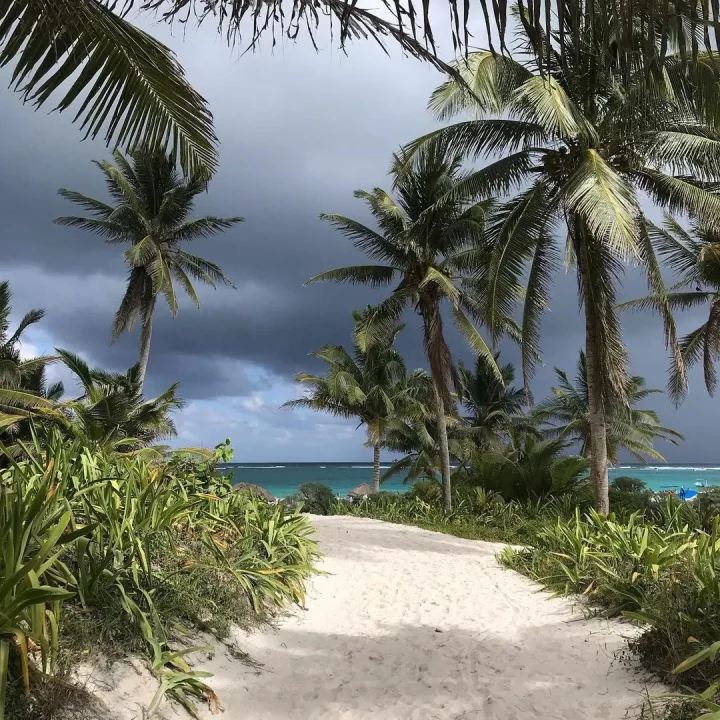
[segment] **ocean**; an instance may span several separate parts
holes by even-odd
[[[303,482],[321,482],[330,486],[337,495],[344,496],[353,488],[362,483],[372,483],[372,464],[359,462],[293,463],[269,463],[234,463],[224,466],[228,471],[232,471],[234,483],[246,482],[258,485],[266,489],[276,497],[285,497],[293,493]],[[695,488],[699,485],[720,485],[720,466],[694,465],[661,465],[645,466],[627,464],[610,470],[610,479],[620,476],[630,476],[642,480],[649,489],[656,491]],[[410,488],[404,482],[401,474],[383,484],[383,491],[404,492]],[[384,464],[381,469],[386,470],[390,465]]]

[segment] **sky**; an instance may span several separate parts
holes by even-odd
[[[430,93],[444,78],[432,67],[394,52],[390,58],[370,42],[353,44],[345,55],[321,34],[318,53],[305,41],[243,55],[231,51],[212,28],[176,30],[144,20],[140,23],[173,48],[192,83],[211,105],[220,142],[220,167],[206,194],[199,196],[195,213],[246,217],[245,222],[215,238],[198,241],[192,251],[220,264],[238,289],[198,287],[201,309],[183,301],[175,319],[161,302],[156,312],[147,388],[154,395],[176,381],[187,406],[177,419],[177,446],[212,446],[230,436],[238,462],[370,460],[363,433],[354,423],[314,413],[281,409],[282,402],[301,395],[293,374],[318,369],[307,354],[326,343],[350,344],[352,310],[382,298],[377,292],[340,285],[302,285],[317,272],[363,260],[346,239],[319,219],[320,212],[342,213],[369,223],[363,204],[352,196],[356,188],[389,187],[387,170],[393,150],[436,126],[425,108]],[[111,321],[123,293],[126,275],[121,248],[107,245],[96,236],[51,224],[54,218],[77,210],[56,193],[61,186],[104,199],[101,173],[90,161],[110,157],[102,142],[84,141],[70,114],[35,112],[9,90],[0,93],[5,140],[0,146],[0,171],[4,179],[0,201],[2,270],[0,277],[11,282],[15,320],[32,307],[45,308],[46,317],[26,333],[25,355],[65,348],[78,353],[92,364],[122,371],[138,360],[139,330],[110,344]],[[720,463],[717,432],[718,401],[707,396],[699,370],[694,370],[688,399],[677,410],[664,395],[653,396],[646,405],[660,412],[663,423],[687,436],[681,446],[658,445],[669,463]],[[542,325],[543,364],[532,386],[536,399],[544,396],[552,385],[554,365],[573,373],[584,335],[574,276],[561,273],[555,278],[551,305]],[[624,315],[624,333],[634,373],[644,375],[651,387],[665,388],[668,363],[660,322],[648,314]],[[412,368],[424,366],[418,318],[412,314],[398,344]],[[643,278],[630,266],[621,294],[623,300],[645,294]],[[702,309],[679,317],[681,333],[702,323]],[[456,358],[470,359],[461,339],[452,330],[448,332]],[[58,366],[50,374],[65,381],[69,396],[78,390]],[[502,359],[517,360],[516,348],[506,347]],[[10,74],[0,71],[0,86],[8,86]]]

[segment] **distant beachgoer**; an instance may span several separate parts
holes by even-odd
[[[679,499],[683,501],[685,500],[686,496],[686,491],[684,487],[681,487],[678,493]]]

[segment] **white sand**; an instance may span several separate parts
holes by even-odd
[[[366,519],[343,517],[316,517],[320,546],[325,555],[321,568],[327,574],[314,579],[306,611],[299,610],[281,623],[279,630],[236,638],[243,649],[264,666],[257,672],[220,651],[201,666],[216,675],[210,681],[225,706],[225,720],[358,720],[367,718],[394,720],[620,720],[641,704],[644,687],[640,676],[613,659],[633,630],[626,625],[583,619],[566,600],[551,598],[526,579],[499,566],[494,558],[499,546]],[[147,675],[124,671],[110,683],[117,689],[101,694],[121,720],[142,717],[138,705],[153,695],[152,681]],[[165,703],[163,716],[177,716]]]

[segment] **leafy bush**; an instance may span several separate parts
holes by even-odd
[[[646,490],[646,484],[640,479],[627,476],[621,476],[612,480],[610,487],[616,490],[627,493],[640,493]]]
[[[293,495],[286,499],[285,503],[291,507],[298,506],[301,512],[322,515],[329,515],[335,501],[335,496],[332,489],[327,485],[317,482],[311,482],[309,483],[303,483]]]
[[[145,652],[161,685],[150,707],[151,711],[168,694],[195,714],[195,699],[216,700],[202,673],[195,673],[175,646],[181,623],[223,635],[232,623],[273,612],[289,603],[304,604],[304,584],[317,555],[312,526],[298,513],[229,491],[229,485],[212,464],[218,455],[206,461],[175,456],[167,462],[92,450],[77,442],[68,445],[56,430],[44,440],[22,448],[27,459],[19,462],[7,458],[11,466],[0,475],[0,519],[3,529],[0,570],[0,720],[4,714],[3,681],[9,672],[13,685],[18,678],[26,684],[38,673],[53,673],[62,643],[74,641],[64,631],[80,632],[85,646]],[[28,653],[29,640],[41,649],[41,668],[34,668]]]
[[[720,518],[716,515],[709,532],[688,524],[687,520],[698,517],[695,510],[669,496],[653,512],[654,524],[638,512],[621,521],[592,512],[583,517],[578,511],[570,521],[560,519],[540,531],[532,547],[521,550],[505,549],[500,557],[506,565],[531,577],[547,588],[559,593],[580,593],[591,602],[604,608],[608,614],[619,614],[642,623],[646,630],[630,644],[645,666],[668,683],[683,685],[703,694],[687,695],[669,706],[666,717],[691,718],[698,716],[700,707],[712,710],[720,709],[713,701],[720,679],[719,645],[714,645],[720,636]]]
[[[412,486],[410,493],[411,496],[429,503],[433,503],[440,502],[442,498],[442,488],[439,482],[433,478],[429,478],[424,480],[416,481]]]
[[[531,435],[527,435],[519,447],[503,453],[490,453],[476,452],[472,460],[469,475],[469,482],[486,490],[501,494],[505,500],[537,500],[552,495],[556,496],[577,493],[585,483],[587,471],[587,461],[583,458],[561,454],[568,444],[561,440],[539,440]]]

